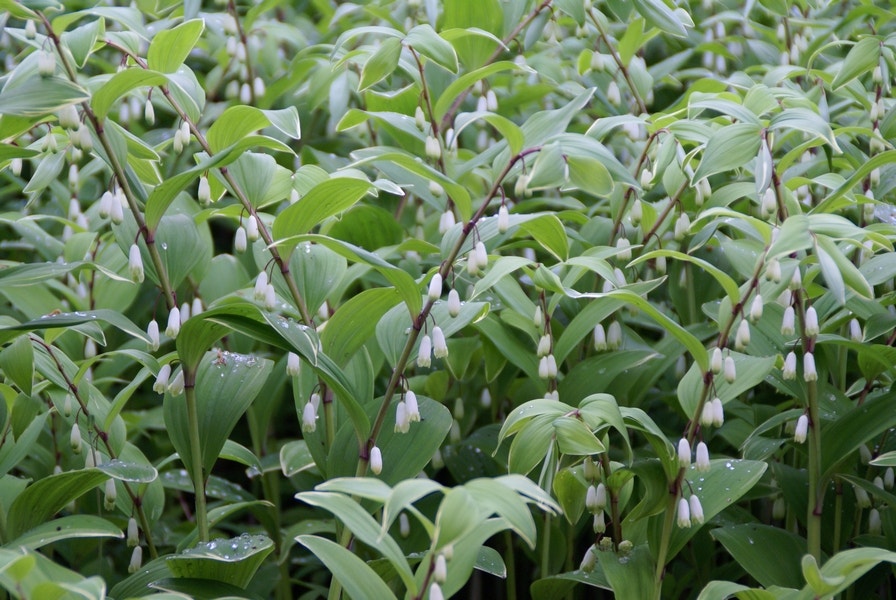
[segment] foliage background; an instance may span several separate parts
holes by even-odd
[[[890,197],[894,184],[893,13],[863,2],[467,1],[391,3],[137,1],[131,4],[4,0],[0,52],[1,295],[0,584],[9,597],[373,597],[591,597],[599,587],[609,597],[891,597],[894,557],[892,400],[894,235]]]

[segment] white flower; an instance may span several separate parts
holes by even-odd
[[[782,370],[782,377],[786,380],[792,380],[796,378],[797,360],[796,353],[792,351],[786,356]]]
[[[447,357],[449,352],[444,334],[442,330],[439,326],[435,326],[432,331],[433,357],[442,359]]]
[[[234,242],[234,250],[238,253],[242,253],[246,251],[248,243],[247,240],[247,233],[244,227],[240,226],[236,230]]]
[[[415,112],[415,124],[419,129],[423,130],[427,122],[424,112],[421,106],[417,105]]]
[[[166,331],[166,335],[170,338],[176,338],[179,332],[181,324],[180,310],[175,305],[169,313]]]
[[[595,534],[600,533],[604,533],[606,530],[606,524],[605,520],[604,511],[601,511],[594,515],[593,520],[593,531]]]
[[[764,305],[763,300],[761,294],[757,294],[754,298],[751,305],[750,312],[750,320],[755,323],[761,319],[763,312]]]
[[[708,448],[705,443],[702,441],[698,443],[696,450],[696,459],[695,463],[697,471],[705,472],[710,470],[710,462]]]
[[[528,186],[531,179],[530,175],[523,173],[517,179],[515,183],[514,190],[515,196],[520,197],[524,196],[529,195]]]
[[[551,351],[551,336],[545,333],[539,340],[537,348],[537,354],[538,358],[549,355]]]
[[[176,375],[169,385],[167,389],[168,393],[172,396],[179,396],[184,390],[185,384],[184,379],[184,375],[183,370],[179,370]]]
[[[797,443],[804,443],[807,438],[809,422],[807,415],[803,414],[798,418],[794,433],[794,441]]]
[[[598,323],[594,328],[593,333],[594,346],[596,351],[603,351],[607,350],[608,346],[605,332],[604,328],[602,324]]]
[[[410,421],[408,414],[407,405],[405,401],[399,401],[396,405],[396,410],[394,432],[399,433],[408,433]]]
[[[869,513],[868,524],[868,533],[872,535],[880,535],[882,530],[881,517],[879,512],[877,508],[872,508]]]
[[[792,291],[796,291],[802,287],[801,272],[798,265],[795,269],[788,287]]]
[[[711,357],[710,366],[711,372],[714,374],[718,374],[721,372],[723,364],[723,357],[721,349],[716,346],[713,350]]]
[[[447,577],[447,562],[443,554],[437,554],[434,565],[433,576],[434,581],[441,584],[444,583]]]
[[[304,404],[302,418],[302,430],[305,432],[314,432],[316,429],[317,412],[313,403],[309,401]]]
[[[461,304],[460,300],[459,295],[456,289],[451,289],[448,294],[447,305],[448,312],[451,317],[456,317],[459,313],[461,308]]]
[[[53,52],[43,50],[39,52],[37,62],[38,72],[41,77],[50,77],[54,75],[56,67],[56,59]]]
[[[610,322],[607,332],[607,347],[611,350],[617,350],[622,344],[622,331],[621,324],[617,321]]]
[[[417,365],[420,367],[431,367],[432,342],[429,335],[424,335],[421,340],[418,348]]]
[[[60,126],[67,130],[73,130],[78,128],[80,124],[79,116],[76,107],[72,104],[67,104],[59,110],[58,117]]]
[[[617,258],[622,261],[627,262],[631,260],[632,255],[630,246],[631,245],[628,239],[624,237],[620,237],[617,241],[616,247],[617,249]]]
[[[147,336],[149,339],[149,349],[153,352],[159,349],[160,343],[160,330],[157,322],[153,318],[148,325],[147,330]]]
[[[73,141],[76,145],[84,151],[90,151],[93,147],[93,140],[90,134],[90,131],[88,127],[82,123],[75,133],[75,138]]]
[[[428,292],[428,298],[433,301],[434,301],[440,298],[442,293],[442,283],[443,283],[441,274],[437,272],[434,274],[429,283]]]
[[[691,520],[692,523],[699,525],[704,523],[704,514],[701,502],[695,494],[692,494],[689,499],[689,505]]]
[[[486,102],[487,110],[494,112],[498,110],[498,103],[496,95],[493,89],[489,89],[486,94]]]
[[[410,534],[410,523],[406,513],[402,512],[399,516],[399,530],[400,534],[403,538],[407,538]]]
[[[629,216],[631,223],[635,226],[639,225],[643,217],[643,206],[640,199],[635,199],[629,212]]]
[[[299,375],[300,371],[300,361],[299,356],[295,353],[289,352],[287,356],[287,361],[286,372],[288,376],[293,377]]]
[[[249,215],[246,221],[246,229],[247,237],[249,241],[256,241],[259,237],[259,223],[258,218],[254,215]]]
[[[724,365],[723,369],[724,377],[727,383],[732,384],[736,379],[736,366],[734,360],[731,356],[727,356],[724,360]]]
[[[142,547],[138,545],[139,546],[134,547],[128,569],[128,572],[133,574],[140,570],[142,563]]]
[[[198,201],[202,204],[207,204],[211,202],[211,190],[209,181],[207,176],[201,176],[199,179],[197,194]]]
[[[541,306],[537,305],[535,309],[533,319],[533,323],[536,329],[543,329],[545,325],[544,315]]]
[[[864,338],[861,325],[857,319],[854,318],[849,321],[849,335],[851,340],[855,342],[862,342]]]
[[[266,271],[261,271],[257,277],[254,288],[254,298],[260,301],[264,299],[269,281]]]
[[[63,413],[65,417],[71,417],[72,411],[73,400],[71,394],[67,394],[64,402]]]
[[[453,212],[450,208],[440,215],[439,225],[438,230],[440,234],[444,234],[453,227],[456,223],[455,217]]]
[[[689,232],[690,228],[690,221],[686,212],[682,212],[680,216],[676,221],[674,228],[674,238],[680,242]]]
[[[807,382],[817,381],[818,377],[813,352],[808,352],[804,354],[803,371],[804,380]]]
[[[618,106],[621,102],[621,93],[618,84],[614,81],[610,81],[607,88],[606,93],[607,100],[611,105]]]
[[[547,368],[548,378],[553,379],[557,377],[558,371],[556,360],[553,354],[548,354],[545,358],[547,364]]]
[[[884,484],[884,488],[888,490],[893,488],[896,481],[894,481],[894,469],[891,467],[889,467],[885,470],[883,480]]]
[[[811,338],[819,334],[819,326],[817,313],[814,307],[810,306],[806,311],[805,318],[805,334]]]
[[[76,421],[72,427],[70,438],[70,445],[72,450],[74,454],[80,454],[82,447],[82,439],[80,429]]]
[[[130,246],[129,253],[129,271],[131,279],[135,282],[142,282],[144,279],[144,270],[143,263],[139,247],[136,243],[135,243]]]
[[[376,475],[380,474],[382,470],[383,466],[383,460],[381,450],[377,446],[373,446],[370,451],[369,464],[372,472]]]
[[[713,419],[713,411],[712,402],[705,402],[702,409],[700,420],[700,424],[705,427],[712,425]]]
[[[183,302],[180,308],[180,312],[181,326],[191,317],[191,307],[187,302]]]
[[[498,210],[497,221],[497,228],[499,233],[505,233],[509,227],[509,214],[508,210],[506,206],[502,204]]]
[[[160,394],[164,394],[168,386],[169,380],[171,373],[171,368],[170,364],[165,364],[160,369],[157,375],[156,380],[153,386],[154,391]]]
[[[434,137],[430,135],[427,135],[425,141],[425,153],[427,157],[434,160],[438,160],[441,155],[441,148],[438,140]]]
[[[404,401],[407,408],[407,414],[409,422],[420,422],[421,419],[418,402],[414,391],[408,390],[405,395]]]
[[[595,546],[591,545],[586,551],[579,566],[579,570],[588,573],[593,571],[597,562],[597,552]]]
[[[239,97],[241,103],[245,104],[249,104],[252,99],[252,90],[250,86],[246,81],[240,87],[240,93]],[[241,44],[240,48],[244,48]]]
[[[743,350],[750,342],[751,337],[750,334],[749,322],[746,320],[741,320],[736,333],[735,346],[737,350]]]
[[[857,486],[854,486],[854,490],[858,506],[863,509],[871,507],[871,502],[868,494],[866,490]]]
[[[549,379],[549,370],[547,358],[546,356],[540,358],[538,366],[538,374],[541,379]]]
[[[687,439],[683,437],[680,440],[677,447],[677,453],[679,465],[680,467],[685,468],[689,467],[691,463],[691,450],[690,445]]]
[[[765,278],[768,280],[776,283],[780,282],[782,275],[781,268],[780,264],[778,260],[773,258],[766,263]]]
[[[795,311],[793,306],[787,306],[785,309],[782,320],[781,331],[782,335],[787,337],[795,335]]]
[[[203,307],[201,298],[195,296],[191,304],[191,314],[194,316],[201,314],[203,311]]]
[[[480,267],[475,251],[472,250],[467,253],[466,262],[466,270],[469,275],[475,276],[480,273]]]
[[[26,38],[30,39],[34,39],[36,36],[36,25],[34,21],[29,19],[25,25],[24,31]]]
[[[439,584],[435,582],[431,584],[429,592],[429,600],[444,600],[444,596]]]
[[[475,244],[474,253],[476,257],[477,264],[482,268],[488,265],[488,254],[485,246],[483,242],[480,241]]]
[[[315,392],[311,394],[309,399],[309,403],[314,407],[315,411],[319,411],[321,399],[320,394]]]
[[[148,98],[144,106],[144,118],[148,125],[154,125],[155,121],[154,107],[151,101]]]
[[[118,198],[113,198],[110,208],[110,217],[111,221],[115,224],[121,224],[124,219],[122,202],[117,199]]]
[[[269,311],[273,311],[276,307],[277,299],[275,290],[274,285],[268,284],[265,289],[265,295],[264,302],[265,308]]]
[[[714,426],[719,427],[723,425],[724,421],[724,408],[721,399],[717,397],[711,402],[713,415],[712,421]]]
[[[761,202],[761,211],[764,217],[770,217],[774,215],[777,210],[777,200],[773,187],[768,187],[762,195]]]
[[[256,77],[253,81],[253,91],[256,97],[264,96],[265,91],[265,86],[264,81],[260,77]]]
[[[689,528],[691,525],[691,520],[689,502],[683,496],[679,501],[677,515],[677,525],[681,528]]]
[[[117,499],[117,491],[114,479],[108,479],[105,483],[104,505],[107,510],[113,510]]]
[[[128,522],[127,531],[127,547],[134,547],[138,546],[139,542],[139,531],[136,519],[133,517],[131,517]]]
[[[641,187],[646,189],[650,187],[654,177],[654,173],[648,168],[644,168],[640,175],[640,183]]]

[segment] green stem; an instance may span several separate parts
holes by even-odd
[[[541,573],[541,577],[547,577],[550,573],[550,548],[551,530],[552,518],[549,512],[544,514],[543,537],[541,544],[542,548],[540,565]]]
[[[209,538],[209,525],[207,511],[205,488],[205,479],[203,470],[202,453],[199,428],[197,404],[195,392],[195,374],[185,371],[185,397],[188,421],[188,432],[190,440],[190,448],[192,456],[192,475],[195,498],[195,514],[199,535],[199,543],[207,542]]]
[[[832,554],[836,554],[840,549],[842,524],[843,494],[842,483],[838,482],[835,489],[834,523],[834,533],[832,550]]]
[[[658,550],[654,580],[654,600],[660,600],[664,575],[666,559],[668,552],[675,516],[677,495],[670,492],[668,504],[664,514],[664,518],[660,542]]]
[[[505,582],[507,600],[516,600],[517,596],[515,566],[514,539],[509,530],[505,530],[504,534],[506,547],[505,552],[504,559],[506,570],[506,577]]]
[[[807,530],[808,550],[817,560],[821,559],[821,523],[824,495],[824,490],[821,478],[821,423],[817,395],[817,383],[813,381],[807,383],[807,398],[810,424],[808,436],[809,452],[808,470],[809,486],[809,499],[807,511]]]

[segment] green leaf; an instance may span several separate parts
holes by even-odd
[[[583,421],[577,418],[564,416],[555,420],[552,424],[554,428],[558,447],[561,453],[569,455],[593,455],[603,452],[607,449],[595,436]]]
[[[751,160],[757,156],[761,139],[759,125],[750,123],[736,123],[718,128],[708,142],[703,152],[701,161],[690,181],[695,182],[715,174],[743,167]]]
[[[294,236],[308,233],[323,220],[346,210],[355,204],[371,190],[372,186],[367,180],[344,177],[328,179],[317,185],[296,203],[283,210],[276,218],[273,225],[273,236],[286,255],[298,244]]]
[[[246,105],[229,106],[212,124],[206,135],[212,153],[217,153],[234,144],[251,133],[270,126],[274,126],[283,133],[295,139],[300,139],[301,135],[298,112],[295,107],[290,107],[280,110],[261,110],[255,107]]]
[[[64,32],[61,37],[61,40],[68,49],[78,67],[83,68],[93,50],[98,37],[104,35],[105,31],[104,20],[99,18],[72,30]]]
[[[233,428],[255,398],[273,367],[273,362],[267,359],[226,352],[219,356],[216,352],[208,352],[197,368],[195,386],[196,406],[198,417],[203,473],[209,474]],[[192,471],[192,451],[189,434],[187,407],[183,397],[176,397],[166,394],[163,404],[165,422],[171,441],[188,471]]]
[[[687,37],[687,31],[674,12],[661,0],[633,0],[633,4],[636,10],[643,16],[647,23],[671,35],[678,37]]]
[[[720,542],[737,563],[764,587],[778,586],[796,588],[800,587],[804,581],[800,575],[799,557],[807,552],[807,543],[805,539],[780,528],[756,523],[743,524],[716,528],[710,532],[713,538]],[[769,552],[772,547],[775,551]]]
[[[564,516],[571,525],[575,525],[581,517],[584,511],[587,486],[575,475],[571,469],[562,469],[555,476],[553,480],[552,487],[554,493],[563,510]]]
[[[840,463],[850,458],[861,446],[896,424],[896,415],[892,409],[894,394],[889,392],[866,401],[861,405],[854,407],[837,418],[823,426],[822,435],[825,441],[821,449],[821,467],[823,474],[821,478],[822,483],[826,482],[837,470]]]
[[[767,255],[767,260],[791,254],[812,247],[814,242],[809,227],[809,218],[805,215],[792,215],[785,220],[774,243],[770,246]]]
[[[613,590],[615,598],[622,600],[637,600],[652,597],[654,590],[654,560],[649,549],[646,544],[641,544],[632,549],[630,553],[624,556],[611,551],[600,552],[598,559],[603,568],[604,573]]]
[[[344,365],[354,354],[376,331],[377,324],[388,311],[402,300],[394,288],[372,288],[361,292],[348,300],[334,313],[321,334],[321,339],[328,354],[339,364]]]
[[[416,26],[410,30],[404,40],[405,44],[411,47],[420,54],[428,58],[453,73],[458,71],[458,60],[453,46],[441,37],[427,23]]]
[[[360,540],[372,548],[376,548],[393,566],[407,588],[409,594],[413,595],[418,592],[418,587],[414,579],[412,570],[403,552],[393,538],[387,535],[381,535],[381,528],[375,519],[359,504],[350,498],[340,493],[315,491],[297,494],[296,498],[306,503],[326,510],[332,513]]]
[[[8,544],[12,548],[21,548],[36,549],[55,542],[68,539],[108,537],[117,538],[124,538],[124,534],[119,527],[107,520],[93,515],[85,514],[67,516],[41,524],[28,531]]]
[[[608,170],[601,161],[593,157],[577,156],[567,156],[566,160],[569,171],[569,179],[574,186],[589,194],[601,197],[610,195],[614,188],[614,182]]]
[[[0,367],[5,375],[15,383],[25,394],[30,395],[32,391],[34,368],[34,353],[31,341],[28,336],[20,336],[15,341],[0,352]]]
[[[11,331],[26,331],[73,327],[81,324],[95,322],[105,322],[134,337],[146,343],[150,342],[145,332],[126,317],[121,312],[110,309],[100,309],[91,311],[79,311],[72,313],[64,313],[52,314],[20,324],[0,327],[0,331],[6,330]]]
[[[193,578],[218,581],[245,589],[265,559],[275,549],[271,539],[263,535],[253,535],[245,534],[231,539],[218,539],[198,545],[179,554],[167,557],[166,562],[172,574],[178,578]]]
[[[296,537],[296,541],[306,547],[320,559],[333,576],[343,587],[348,595],[353,598],[362,598],[371,597],[380,598],[384,600],[395,599],[395,595],[377,574],[364,562],[353,553],[340,545],[321,537],[310,535],[301,535]]]
[[[871,286],[857,267],[847,257],[846,253],[840,250],[834,242],[826,236],[816,234],[815,239],[819,260],[825,279],[832,291],[836,291],[835,296],[841,305],[845,303],[845,291],[837,287],[838,278],[841,288],[844,282],[854,293],[871,300],[874,296]]]
[[[171,29],[163,29],[154,36],[148,50],[147,61],[149,69],[159,71],[163,73],[173,73],[179,69],[195,46],[204,30],[204,19],[195,19],[183,23]]]
[[[19,464],[19,462],[34,451],[34,447],[42,431],[49,413],[44,413],[33,418],[26,428],[13,440],[11,432],[0,448],[0,476],[4,475]],[[6,422],[5,417],[0,423]]]
[[[108,475],[97,469],[86,469],[49,475],[27,487],[11,504],[7,517],[7,525],[10,536],[17,537],[43,523],[50,521],[52,516],[61,510],[65,505],[101,484],[108,479]]]
[[[725,404],[737,398],[742,394],[755,387],[764,380],[775,367],[775,356],[756,357],[732,351],[728,351],[727,355],[734,360],[737,376],[734,382],[730,384],[722,378],[716,378],[714,384],[716,396]],[[677,390],[680,405],[685,415],[692,418],[701,416],[695,414],[702,389],[704,370],[696,365],[693,365],[679,383]]]
[[[457,78],[447,87],[437,100],[434,109],[436,120],[441,121],[457,98],[477,81],[482,80],[489,76],[499,72],[514,69],[519,69],[520,67],[511,61],[500,61],[476,69]]]
[[[559,261],[565,261],[569,256],[569,241],[563,225],[557,217],[551,213],[538,218],[526,221],[519,226],[521,230],[529,234],[546,250],[556,257]]]
[[[779,600],[782,596],[766,590],[753,588],[749,588],[743,585],[727,581],[711,581],[704,588],[698,597],[698,600],[726,600],[732,597],[738,598],[738,600]]]
[[[740,292],[739,287],[732,277],[726,273],[726,272],[705,260],[674,250],[657,250],[642,255],[629,263],[629,267],[663,256],[677,260],[689,262],[697,266],[703,271],[708,273],[716,279],[726,294],[733,305],[736,305],[740,297]]]
[[[881,40],[874,36],[867,36],[854,45],[843,61],[831,84],[832,89],[837,90],[856,78],[872,70],[879,64],[882,44]]]
[[[381,42],[380,46],[377,50],[365,63],[362,69],[359,85],[359,91],[363,91],[374,85],[388,76],[394,71],[398,64],[402,45],[400,40],[393,37],[389,37]]]
[[[316,465],[315,464],[305,440],[293,440],[285,444],[281,447],[279,455],[280,459],[281,470],[286,477],[291,477],[296,474],[312,468]]]
[[[15,86],[6,85],[0,93],[0,114],[22,116],[41,116],[56,112],[65,106],[82,102],[90,98],[89,93],[79,86],[65,79],[57,77],[43,77],[35,76]]]

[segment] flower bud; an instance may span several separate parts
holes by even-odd
[[[264,302],[265,308],[269,311],[273,311],[276,307],[277,302],[277,298],[274,286],[270,284],[268,284],[265,289],[265,293]]]
[[[400,534],[403,538],[407,538],[410,534],[410,523],[406,513],[402,512],[399,516],[399,530]]]
[[[548,355],[551,351],[551,336],[545,333],[540,339],[537,348],[537,356],[540,358]]]
[[[794,433],[794,441],[797,443],[804,443],[807,439],[809,423],[808,416],[804,414],[798,418]]]
[[[701,472],[706,472],[710,470],[710,462],[708,448],[705,443],[702,441],[698,443],[696,450],[696,469]]]
[[[442,359],[447,357],[449,352],[445,336],[442,330],[439,326],[435,326],[432,331],[433,355],[436,358]]]
[[[261,271],[257,276],[254,288],[253,294],[255,299],[260,301],[264,300],[265,294],[269,283],[268,278],[266,271]]]
[[[557,377],[558,372],[558,368],[556,360],[553,354],[549,354],[545,357],[547,368],[548,378],[553,379]]]
[[[191,304],[191,314],[194,316],[201,314],[203,312],[203,308],[202,301],[200,297],[194,297]]]
[[[147,330],[147,337],[149,338],[149,342],[148,346],[150,351],[154,352],[157,351],[160,345],[160,330],[157,322],[153,318],[148,325]]]
[[[818,377],[813,352],[808,352],[804,354],[803,371],[804,380],[807,382],[817,381]]]
[[[723,404],[720,398],[717,397],[713,399],[711,404],[713,413],[712,422],[715,427],[721,427],[724,423],[724,409]]]
[[[425,334],[421,339],[418,350],[417,363],[419,367],[431,367],[432,342],[430,336]]]
[[[674,237],[677,241],[681,241],[689,233],[690,227],[690,221],[687,213],[683,212],[676,221],[674,228]]]
[[[654,177],[654,173],[648,168],[644,168],[640,175],[640,183],[641,187],[645,189],[649,188],[652,182]]]
[[[418,105],[415,110],[415,124],[420,130],[424,130],[427,121],[422,107]]]
[[[546,356],[540,358],[538,366],[538,374],[541,379],[548,379],[550,376],[548,362]]]
[[[120,224],[124,221],[123,209],[123,205],[121,199],[117,197],[113,197],[110,207],[110,217],[111,221],[115,224]]]
[[[70,445],[72,450],[74,454],[80,454],[82,447],[82,439],[80,429],[76,421],[72,426],[70,437]]]
[[[313,403],[309,401],[304,404],[302,418],[302,430],[305,432],[314,432],[316,429],[317,412]]]
[[[723,357],[721,349],[717,347],[715,347],[712,352],[710,364],[710,369],[713,374],[718,374],[722,371],[723,361]]]
[[[197,200],[203,205],[211,203],[211,189],[208,177],[203,175],[199,179],[197,194]]]
[[[247,237],[249,241],[256,241],[259,237],[259,225],[258,218],[254,215],[249,215],[246,221],[245,225],[246,229]]]
[[[24,33],[27,39],[34,39],[36,36],[36,25],[34,21],[29,19],[26,22],[24,30]]]
[[[155,122],[154,106],[150,99],[147,99],[144,106],[144,119],[148,125],[152,126]]]
[[[777,210],[777,200],[773,187],[768,187],[762,195],[761,200],[761,204],[760,206],[762,215],[767,218],[774,216]]]
[[[439,584],[435,582],[431,584],[429,592],[429,600],[444,600],[444,595]]]
[[[41,50],[39,51],[37,63],[38,68],[38,72],[41,77],[50,77],[55,74],[56,66],[56,61],[55,54],[50,51]]]
[[[614,81],[610,81],[607,88],[606,93],[607,100],[610,104],[614,106],[618,106],[621,102],[621,93],[618,84]]]
[[[689,442],[686,438],[681,438],[678,444],[677,451],[679,466],[682,468],[686,468],[690,466],[691,462],[691,450]]]
[[[782,377],[786,380],[792,380],[796,378],[797,358],[795,352],[792,351],[786,356],[782,370]]]
[[[441,156],[441,148],[438,140],[434,137],[430,135],[427,135],[425,141],[425,153],[427,157],[433,160],[438,160]]]
[[[617,241],[616,245],[617,251],[617,258],[622,261],[627,262],[631,260],[632,255],[630,247],[631,245],[628,239],[624,237],[620,237]]]
[[[791,291],[799,290],[802,286],[801,273],[799,266],[797,266],[793,274],[790,282],[788,286]]]
[[[246,104],[251,103],[252,97],[252,89],[248,83],[249,82],[244,82],[240,87],[239,97],[241,103]],[[245,48],[240,44],[239,48]],[[245,53],[244,49],[242,52]]]
[[[129,271],[131,279],[135,282],[139,283],[144,280],[144,270],[143,263],[139,247],[136,243],[135,243],[130,246],[129,253]]]
[[[805,334],[809,337],[817,336],[819,332],[819,326],[817,313],[814,307],[810,306],[806,311],[805,318]]]
[[[434,301],[440,298],[442,293],[442,275],[438,272],[434,274],[429,283],[428,294],[428,298],[433,301]]]
[[[766,280],[776,283],[780,282],[782,276],[780,264],[778,260],[773,258],[767,262],[766,266],[765,275]]]
[[[754,298],[751,305],[749,317],[752,322],[754,323],[760,320],[762,316],[764,307],[763,300],[761,294],[757,294]]]
[[[474,252],[476,257],[476,260],[480,268],[483,268],[488,265],[488,254],[485,246],[483,242],[480,241],[475,244]]]
[[[540,305],[537,305],[534,312],[533,323],[535,328],[540,330],[544,328],[545,324],[544,314]]]
[[[404,402],[406,406],[408,421],[411,422],[420,422],[421,418],[419,407],[416,395],[413,391],[408,390],[405,395]]]
[[[793,336],[795,332],[795,312],[793,306],[789,305],[785,309],[782,320],[781,331],[782,335],[786,337]]]
[[[180,330],[181,322],[180,310],[175,305],[169,313],[166,331],[166,335],[170,338],[176,338]]]
[[[734,360],[731,356],[726,356],[724,362],[724,368],[723,366],[724,377],[727,383],[732,384],[736,379],[736,366]]]
[[[133,517],[131,517],[128,522],[127,531],[127,547],[135,547],[139,545],[139,531],[136,519]]]
[[[238,253],[242,253],[246,251],[247,247],[247,233],[244,227],[240,226],[236,230],[234,242],[234,251]]]
[[[689,501],[682,497],[679,500],[677,514],[677,525],[681,528],[689,528],[691,525],[691,519]]]
[[[142,566],[142,547],[138,545],[133,550],[131,559],[128,568],[128,572],[133,574],[140,570]]]
[[[79,116],[76,107],[72,104],[67,104],[59,110],[58,115],[59,124],[63,129],[70,130],[74,130],[78,128],[80,124]]]
[[[157,375],[156,380],[153,386],[153,390],[157,393],[164,394],[168,386],[171,373],[171,368],[170,364],[165,364],[160,369]]]
[[[615,350],[621,347],[622,343],[622,331],[621,324],[617,321],[612,321],[608,327],[607,332],[607,348],[610,350]]]
[[[105,483],[104,506],[105,509],[110,511],[114,509],[117,498],[117,491],[114,479],[108,479]]]
[[[713,409],[712,402],[705,402],[702,409],[700,419],[700,424],[704,427],[708,427],[712,425],[713,421]]]
[[[405,401],[401,401],[396,404],[396,411],[394,432],[399,433],[407,433],[410,428],[410,419],[408,413],[407,405]]]
[[[894,470],[892,467],[888,467],[884,473],[883,481],[885,489],[889,490],[894,487]]]
[[[854,318],[849,321],[849,335],[851,340],[855,342],[862,342],[864,338],[861,325],[857,319]]]
[[[597,562],[597,550],[593,544],[586,551],[578,569],[588,574],[593,571]]]
[[[447,307],[450,316],[455,317],[460,313],[461,305],[459,295],[456,289],[451,289],[448,294]]]
[[[298,376],[300,372],[300,361],[299,356],[295,353],[289,352],[287,356],[287,361],[286,372],[288,376],[293,377]]]
[[[598,323],[594,328],[593,333],[593,337],[595,350],[599,352],[607,350],[608,346],[605,332],[604,328],[602,324]]]
[[[184,390],[185,385],[184,378],[184,374],[183,369],[177,372],[174,378],[169,385],[167,389],[168,393],[172,396],[179,396]]]
[[[502,204],[498,211],[497,220],[497,228],[499,233],[505,233],[509,227],[509,214],[508,210],[506,206]]]
[[[516,197],[522,197],[528,194],[528,185],[531,178],[530,175],[523,173],[517,179],[514,188],[514,193]]]
[[[381,450],[376,446],[372,446],[370,453],[369,462],[371,471],[376,475],[379,475],[381,473],[383,466],[383,460]]]
[[[871,502],[867,491],[860,487],[854,485],[854,490],[858,507],[863,508],[863,509],[871,507]]]
[[[454,214],[452,210],[448,209],[440,215],[440,218],[438,230],[440,234],[444,234],[454,226],[456,222]]]
[[[749,322],[746,320],[741,320],[736,333],[735,342],[735,348],[738,350],[743,350],[750,342],[751,338],[750,333]]]
[[[629,212],[629,217],[632,225],[637,227],[640,223],[643,217],[643,207],[640,199],[635,199]]]
[[[704,523],[704,512],[699,498],[694,494],[692,494],[689,499],[689,505],[691,521],[693,524],[700,525]]]

